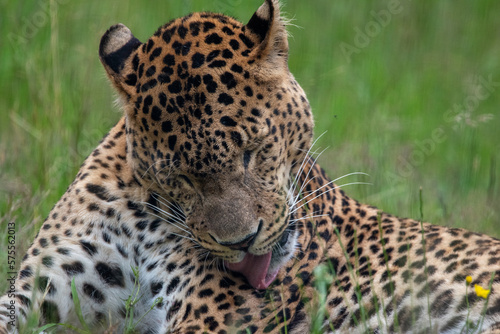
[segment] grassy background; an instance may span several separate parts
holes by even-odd
[[[375,18],[379,12],[387,14],[394,1],[355,2],[347,0],[317,0],[313,2],[287,0],[283,9],[296,26],[290,26],[290,68],[308,95],[316,117],[316,136],[326,131],[317,144],[319,149],[328,148],[319,160],[333,178],[355,171],[370,173],[370,178],[350,177],[346,182],[358,180],[372,182],[371,186],[351,186],[345,189],[354,197],[401,216],[419,217],[418,189],[422,186],[424,197],[424,219],[439,224],[461,227],[500,236],[500,114],[500,44],[498,40],[500,1],[445,0],[437,2],[401,1],[393,14],[386,15],[382,26]],[[7,222],[16,222],[18,258],[22,256],[45,217],[73,179],[81,163],[119,118],[121,113],[113,104],[114,96],[97,56],[100,37],[110,25],[119,22],[126,24],[143,42],[164,22],[192,11],[207,10],[226,13],[246,22],[260,4],[260,0],[173,0],[152,2],[120,1],[27,0],[23,1],[0,0],[2,14],[0,22],[0,227],[5,228],[0,235],[5,235]],[[6,263],[6,237],[2,237],[0,244],[0,262]],[[7,265],[1,264],[0,272],[2,278]],[[4,280],[0,280],[0,292],[5,290]]]

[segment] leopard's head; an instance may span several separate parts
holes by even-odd
[[[303,91],[287,68],[288,48],[287,34],[277,0],[266,0],[245,25],[227,16],[210,13],[196,13],[172,21],[160,27],[147,42],[141,44],[123,24],[112,26],[102,37],[99,54],[110,80],[120,94],[126,117],[127,159],[142,184],[181,208],[191,237],[212,254],[223,259],[228,268],[243,273],[255,288],[265,288],[272,282],[278,270],[293,254],[297,233],[290,222],[289,191],[294,185],[295,176],[311,144],[313,122],[309,104]]]

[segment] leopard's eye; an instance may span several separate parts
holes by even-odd
[[[250,162],[251,158],[252,151],[251,151],[248,150],[244,152],[243,159],[243,165],[245,169],[247,169]]]

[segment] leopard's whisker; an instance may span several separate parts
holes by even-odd
[[[178,224],[172,221],[154,213],[150,213],[151,215],[156,217],[160,219],[165,222],[169,223],[169,224],[174,226],[186,233],[187,233],[190,235],[192,235],[192,233],[188,230],[184,228]]]
[[[354,175],[368,175],[366,176],[370,175],[363,172],[353,172],[346,174],[335,179],[331,181],[317,189],[310,193],[306,196],[301,199],[304,200],[309,197],[313,195],[314,193],[318,192],[323,188],[346,177]],[[369,182],[368,184],[370,184]]]
[[[184,212],[177,202],[172,202],[167,199],[156,193],[152,196],[158,201],[169,208],[170,209],[172,209],[172,213],[178,217],[179,219],[183,220],[187,219]]]
[[[152,167],[153,168],[158,163],[164,162],[168,162],[170,160],[168,159],[160,159],[160,160],[153,162],[146,170],[142,175],[143,176],[140,176],[143,181],[146,175]],[[157,172],[153,173],[155,180],[156,178],[156,183],[159,185],[161,185],[161,181],[158,179],[158,175],[159,171],[155,171]],[[155,182],[153,182],[149,184],[146,190],[150,190],[154,183]],[[167,165],[162,169],[160,170],[162,170],[167,167],[172,167]]]
[[[295,187],[301,174],[306,165],[310,160],[312,155],[311,151],[316,143],[326,132],[326,131],[317,138],[316,138],[309,149],[308,149],[306,153],[299,169],[296,174],[292,184],[292,186],[290,190],[293,190],[288,194],[291,195],[295,192],[294,185]],[[317,152],[316,150],[314,154]]]
[[[289,195],[292,196],[296,189],[296,185],[298,184],[298,181],[307,163],[310,161],[311,157],[311,151],[320,138],[325,134],[326,134],[326,131],[325,131],[315,139],[311,146],[308,150],[304,158],[300,167],[295,176],[294,180],[292,184],[292,189],[293,189]],[[313,153],[316,154],[317,150]],[[317,156],[321,155],[321,153]],[[316,158],[315,163],[317,159],[318,158]]]
[[[191,238],[190,237],[175,233],[176,232],[168,232],[171,234],[185,239],[193,241],[194,243],[198,243],[197,242],[195,239]]]
[[[180,224],[186,227],[188,227],[185,222],[186,220],[186,218],[182,216],[181,216],[174,211],[166,211],[157,206],[153,205],[154,204],[147,203],[149,207],[155,210],[161,211],[161,212],[170,217],[176,221]],[[169,209],[171,209],[171,207],[160,201],[158,201],[167,207]]]
[[[290,226],[294,224],[299,221],[304,220],[312,219],[322,217],[326,217],[329,215],[327,214],[323,214],[319,215],[307,215],[303,217],[289,221],[289,224]]]
[[[353,182],[345,184],[338,186],[336,186],[332,188],[326,190],[322,192],[318,195],[304,203],[300,206],[294,209],[291,213],[293,213],[317,198],[329,192],[339,188],[351,185],[372,185],[371,183],[363,182]],[[333,183],[333,181],[328,183],[324,186],[319,188],[318,190],[328,185]]]
[[[155,166],[157,164],[163,162],[167,162],[170,160],[168,159],[161,159],[157,161],[156,161],[151,164],[150,165],[144,172],[141,177],[143,180],[145,176],[149,171],[149,170]]]
[[[181,226],[184,226],[185,228],[189,228],[188,227],[184,222],[184,220],[181,220],[177,217],[169,212],[162,209],[147,202],[141,202],[150,208],[161,213],[169,219]],[[159,216],[155,215],[156,216],[160,218]]]
[[[320,152],[311,164],[309,168],[308,172],[304,179],[304,180],[308,180],[309,178],[309,176],[313,169],[313,167],[316,163],[319,158],[327,149],[327,147]],[[297,193],[297,195],[294,200],[295,202],[299,200],[300,195],[302,192],[304,188],[311,180],[310,179],[307,183],[305,182],[304,181],[301,187]],[[295,190],[294,188],[294,192],[295,194]]]

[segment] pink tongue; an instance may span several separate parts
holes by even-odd
[[[263,255],[255,255],[247,253],[242,261],[237,263],[231,263],[225,262],[226,267],[231,270],[243,274],[247,279],[250,284],[256,289],[266,289],[274,280],[278,272],[278,269],[276,272],[268,274],[268,271],[272,255],[272,251],[268,253]]]

